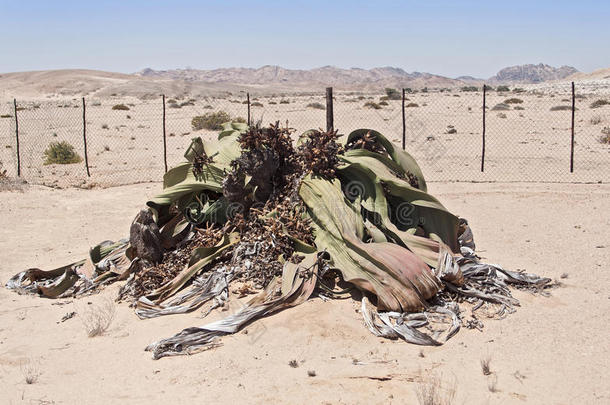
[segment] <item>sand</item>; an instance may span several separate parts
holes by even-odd
[[[607,340],[610,330],[610,276],[607,270],[610,248],[608,240],[610,185],[432,183],[429,189],[453,212],[470,219],[480,256],[511,269],[523,269],[559,280],[564,284],[548,298],[515,291],[523,306],[505,320],[486,320],[483,332],[463,329],[444,346],[433,348],[376,338],[363,326],[358,303],[350,300],[323,302],[318,298],[255,323],[239,333],[222,339],[223,346],[197,355],[155,360],[143,349],[149,342],[171,335],[185,327],[203,324],[240,308],[236,299],[226,311],[216,310],[204,321],[198,312],[140,321],[126,304],[116,305],[116,317],[105,335],[88,338],[81,319],[91,301],[94,305],[116,297],[118,283],[93,296],[75,300],[51,300],[19,295],[0,287],[0,403],[173,403],[354,403],[417,403],[417,392],[426,381],[440,376],[443,391],[455,386],[455,403],[537,403],[560,404],[610,402],[610,355]],[[161,188],[159,183],[90,190],[72,189],[60,190],[31,185],[22,192],[0,192],[0,225],[4,232],[0,242],[0,280],[3,284],[11,275],[30,266],[51,267],[81,258],[90,246],[102,240],[124,237],[138,208]],[[489,355],[492,376],[484,376],[479,361]],[[25,369],[34,369],[39,376],[33,384],[25,383]],[[61,317],[74,310],[78,315],[61,323]],[[296,359],[298,367],[288,365]]]

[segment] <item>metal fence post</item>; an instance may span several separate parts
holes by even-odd
[[[163,133],[163,138],[164,158],[164,162],[165,172],[166,174],[168,170],[167,159],[167,154],[166,133],[166,111],[165,98],[165,94],[162,95],[163,111],[162,117]]]
[[[88,162],[87,142],[86,133],[86,108],[85,99],[83,96],[82,100],[83,114],[82,116],[83,120],[83,136],[84,148],[85,164],[86,168],[87,176],[90,177],[90,172]]]
[[[16,128],[15,126],[16,143],[17,165],[17,174],[19,178],[21,176],[20,157],[20,150],[19,133],[19,129],[17,111],[17,106],[16,99],[14,99],[14,112],[15,122]]]
[[[571,82],[572,94],[572,98],[571,121],[571,139],[570,162],[570,173],[574,172],[574,155],[575,133],[575,86],[574,82]]]
[[[327,87],[326,90],[326,126],[327,132],[334,131],[334,126],[333,103],[333,96],[332,87]]]
[[[482,147],[481,168],[481,172],[484,172],[485,157],[486,141],[486,86],[484,83],[483,88],[483,111],[482,126],[483,124],[482,133]]]
[[[248,91],[247,96],[247,123],[249,127],[251,124],[251,113],[250,96]]]
[[[406,146],[406,125],[405,106],[405,90],[406,89],[402,88],[402,149],[405,150]]]

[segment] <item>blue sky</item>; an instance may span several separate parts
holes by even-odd
[[[584,72],[610,66],[610,1],[604,1],[423,1],[320,1],[316,0],[302,1],[128,1],[68,1],[0,0],[0,53],[0,72],[70,68],[87,68],[130,73],[149,67],[160,69],[191,67],[205,69],[240,66],[255,67],[270,64],[291,68],[308,68],[330,65],[348,68],[355,67],[397,66],[409,71],[422,71],[450,76],[469,75],[487,78],[504,66],[528,63],[546,63],[556,66],[571,65]]]

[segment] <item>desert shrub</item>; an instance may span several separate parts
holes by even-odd
[[[232,118],[232,122],[243,123],[247,123],[247,120],[245,118],[241,117],[237,117],[233,119]]]
[[[248,100],[245,100],[241,103],[244,104],[248,104]]]
[[[382,96],[381,98],[380,96],[380,101],[385,101],[389,100],[389,97],[387,96]]]
[[[305,107],[316,109],[325,110],[325,106],[322,104],[318,102],[313,102],[315,103],[310,103]]]
[[[106,130],[110,128],[109,127],[108,124],[102,124],[101,128]]]
[[[168,101],[167,99],[167,104],[175,104],[178,102],[174,99],[169,99]]]
[[[511,91],[513,91],[513,93],[522,93],[526,91],[522,88],[515,88]]]
[[[363,100],[366,98],[363,96],[358,96],[358,100]]]
[[[44,151],[45,165],[54,164],[69,164],[81,162],[82,158],[77,154],[73,146],[64,140],[60,142],[54,142],[50,143],[46,150]]]
[[[115,306],[112,300],[107,300],[99,305],[94,304],[86,308],[81,318],[84,327],[88,337],[93,337],[101,335],[110,327],[115,315]]]
[[[119,110],[126,111],[130,110],[130,108],[124,104],[117,104],[112,107],[112,110]]]
[[[500,85],[502,86],[498,86],[496,89],[497,92],[506,92],[510,91],[509,87],[504,85]]]
[[[12,118],[12,115],[10,114],[2,114],[1,116],[0,114],[0,118]]]
[[[416,103],[412,102],[410,103],[409,103],[404,107],[409,108],[418,107],[420,106]]]
[[[179,109],[182,107],[181,105],[176,103],[171,103],[173,104],[168,104],[168,108]]]
[[[572,107],[568,105],[557,105],[559,106],[554,106],[550,108],[550,111],[564,111],[568,110],[568,111],[572,109]]]
[[[389,100],[399,100],[401,99],[401,95],[399,91],[393,88],[385,88],[385,93]]]
[[[285,99],[282,100],[281,99],[279,103],[282,104],[289,104],[290,102],[289,100]]]
[[[375,109],[377,110],[383,108],[380,105],[374,102],[366,102],[364,105],[365,108]]]
[[[484,87],[486,91],[494,91],[494,88],[488,85],[484,85],[483,87]]]
[[[454,126],[450,125],[447,128],[447,129],[446,133],[449,134],[456,134],[457,132],[457,131]]]
[[[461,91],[466,92],[474,92],[478,91],[478,87],[474,86],[463,86],[462,88],[461,86]]]
[[[278,103],[274,101],[269,101],[268,104],[272,105],[276,105]]]
[[[521,106],[516,106],[512,109],[517,110],[525,110],[525,108]]]
[[[380,106],[385,106],[389,105],[387,101],[381,101],[377,104]]]
[[[600,116],[595,116],[591,118],[590,121],[591,124],[594,125],[600,124],[602,121],[602,117]]]
[[[502,103],[498,103],[500,104],[496,104],[492,109],[492,111],[501,111],[510,110],[510,106],[506,104]]]
[[[222,130],[222,124],[231,120],[230,115],[222,110],[217,112],[210,112],[200,116],[196,116],[192,119],[191,123],[193,130],[199,130],[203,129],[214,130]]]
[[[523,100],[518,98],[511,98],[504,100],[503,104],[522,104],[523,102]]]
[[[599,141],[604,144],[610,144],[610,127],[604,127],[601,132],[603,134],[599,137]]]
[[[428,89],[429,88],[425,87],[420,91],[423,93],[428,93]]]
[[[213,108],[212,106],[208,104],[208,105],[203,106],[202,108],[205,109],[213,109]]]
[[[503,119],[507,118],[507,115],[503,113],[499,113],[497,116],[499,117],[497,118],[501,118]]]
[[[190,100],[180,103],[180,107],[189,106],[194,106],[195,104],[193,100]]]
[[[593,109],[598,108],[599,108],[605,105],[610,105],[610,101],[603,99],[599,99],[595,101],[589,107]]]
[[[251,106],[256,107],[263,107],[263,104],[259,102],[253,102],[251,105]]]

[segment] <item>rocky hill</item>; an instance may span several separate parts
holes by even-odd
[[[508,67],[501,70],[494,76],[489,79],[489,82],[496,83],[516,83],[533,84],[556,80],[561,80],[578,72],[574,67],[564,66],[557,68],[541,63],[536,65],[532,64],[520,65]]]

